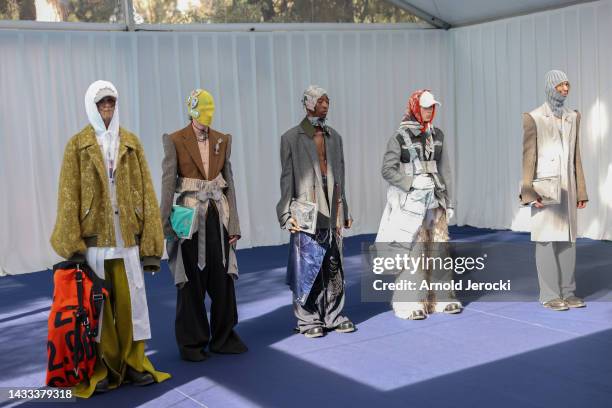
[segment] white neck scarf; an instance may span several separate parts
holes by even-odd
[[[427,124],[427,128],[425,132],[421,132],[421,124],[416,121],[407,120],[400,123],[400,129],[410,129],[415,136],[423,135],[425,139],[425,147],[424,158],[429,161],[433,155],[434,151],[434,143],[433,139],[434,129],[430,122]]]

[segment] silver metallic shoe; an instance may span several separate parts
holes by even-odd
[[[569,310],[568,304],[562,299],[561,298],[557,298],[543,303],[543,306],[552,310],[557,311],[564,311]]]
[[[413,311],[412,312],[408,318],[408,319],[413,320],[422,320],[426,318],[427,316],[424,310],[418,309]]]
[[[586,304],[583,299],[580,298],[576,296],[571,296],[564,299],[564,300],[569,308],[581,308],[586,307]]]
[[[316,338],[325,336],[325,332],[323,328],[319,326],[318,327],[314,327],[304,332],[304,336],[308,338]]]
[[[456,314],[461,313],[462,309],[462,307],[457,303],[450,303],[444,308],[443,312],[447,314]]]

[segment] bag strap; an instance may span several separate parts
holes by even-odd
[[[52,269],[54,274],[57,270],[75,269],[79,269],[77,268],[80,264],[74,261],[67,260],[54,264]]]
[[[399,146],[405,145],[405,143],[404,139],[401,134],[397,133],[396,136],[396,138],[398,142],[401,145]]]
[[[86,313],[83,306],[83,273],[78,264],[77,266],[77,270],[75,275],[76,279],[77,292],[78,304],[77,309],[75,313],[75,342],[73,352],[73,363],[75,375],[78,377],[78,373],[79,369],[78,365],[79,359],[79,352],[83,347],[81,341],[80,330],[80,326],[82,325],[84,314],[86,319]]]
[[[98,333],[98,329],[100,324],[99,319],[103,305],[105,297],[105,293],[102,288],[94,283],[91,292],[91,296],[90,303],[93,308],[93,317],[95,320],[95,325],[91,325],[90,330],[89,336],[93,338],[97,337]]]
[[[400,146],[400,161],[403,163],[407,163],[411,162],[410,154],[408,150],[409,144],[407,144],[402,134],[397,132],[396,137],[396,138]]]
[[[82,286],[79,295],[79,310],[82,310],[82,323],[86,330],[87,336],[92,339],[97,337],[99,325],[98,319],[100,315],[106,295],[112,288],[112,284],[110,280],[102,279],[86,264],[81,265],[77,263],[76,267],[79,270],[92,281],[92,285],[89,302],[93,308],[92,315],[96,322],[94,326],[90,320],[84,307],[83,301]]]

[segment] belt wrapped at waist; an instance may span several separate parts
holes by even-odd
[[[414,160],[414,175],[425,174],[431,175],[429,176],[433,178],[436,187],[436,191],[440,192],[446,190],[446,187],[440,176],[438,172],[437,166],[437,162],[434,160],[424,161],[418,160]],[[446,207],[446,204],[443,206]]]
[[[175,192],[179,194],[176,204],[197,209],[197,223],[194,227],[194,231],[198,231],[206,226],[206,218],[209,205],[212,201],[214,203],[219,215],[220,239],[221,243],[223,266],[227,266],[227,260],[225,254],[225,248],[224,229],[228,229],[229,217],[229,205],[223,190],[228,186],[221,173],[213,180],[205,180],[189,178],[179,178],[177,184]],[[187,281],[182,260],[182,252],[177,244],[176,250],[169,249],[170,265],[175,275],[175,283],[177,283],[177,276],[184,277],[184,281]],[[206,232],[198,234],[198,267],[203,270],[206,265]],[[229,257],[229,265],[227,273],[237,277],[238,271],[236,258],[233,246],[230,246]],[[179,244],[182,244],[182,239]]]
[[[420,174],[424,173],[433,174],[437,174],[438,172],[437,167],[437,163],[434,159],[429,161],[419,161],[417,165],[415,162],[415,174]]]

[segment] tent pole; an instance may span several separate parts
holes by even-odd
[[[444,21],[435,16],[430,14],[411,4],[405,0],[386,0],[400,8],[405,10],[415,15],[426,22],[438,28],[447,30],[451,28],[451,24]]]

